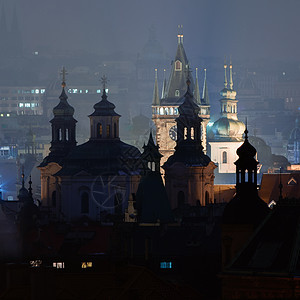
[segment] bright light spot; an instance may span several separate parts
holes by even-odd
[[[163,269],[172,269],[172,262],[160,262],[160,268]]]
[[[284,76],[287,74],[284,72],[281,74]]]
[[[209,127],[213,126],[214,122],[208,122],[207,126]]]
[[[42,264],[42,260],[32,260],[34,261],[30,261],[30,266],[33,267],[40,267]]]
[[[81,268],[84,269],[88,268],[92,268],[92,262],[82,262]]]
[[[53,267],[57,269],[64,269],[65,268],[64,263],[65,262],[53,262]]]

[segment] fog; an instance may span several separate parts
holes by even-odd
[[[83,50],[96,53],[127,52],[138,52],[145,41],[145,36],[150,25],[154,24],[158,32],[158,37],[167,52],[174,53],[174,37],[177,32],[177,24],[183,24],[185,38],[190,55],[219,56],[229,53],[234,57],[243,58],[260,58],[269,57],[281,59],[298,59],[299,35],[300,30],[298,13],[300,8],[300,0],[254,0],[250,1],[242,0],[164,0],[160,1],[130,0],[123,1],[117,0],[104,1],[100,0],[9,0],[3,1],[5,8],[9,11],[16,5],[23,31],[24,45],[29,49],[46,47],[55,50]]]

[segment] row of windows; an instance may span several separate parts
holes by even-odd
[[[0,100],[6,101],[7,100],[33,100],[42,101],[42,98],[40,97],[34,97],[30,96],[32,97],[28,96],[24,97],[22,96],[18,97],[14,96],[15,97],[0,97]]]
[[[236,106],[224,105],[223,104],[223,108],[222,112],[233,113],[237,113],[237,111]]]
[[[101,123],[98,123],[97,126],[97,136],[98,138],[102,138],[103,136],[103,127]],[[106,137],[111,137],[111,127],[110,125],[106,125]],[[114,128],[113,137],[116,138],[117,136],[117,126],[115,122],[114,124]]]
[[[178,108],[176,107],[154,107],[153,109],[153,113],[155,114],[164,115],[178,115]]]
[[[45,89],[26,89],[14,90],[4,89],[0,89],[0,94],[7,94],[11,93],[12,94],[43,94],[45,93]]]
[[[67,90],[69,92],[67,93],[74,94],[87,94],[92,92],[91,90],[85,89],[72,88],[71,90],[71,88]],[[101,89],[97,89],[96,92],[97,94],[101,94]],[[105,89],[106,93],[108,93],[108,89]]]
[[[30,108],[37,107],[39,106],[39,103],[19,103],[19,105],[18,105],[20,108],[23,107],[29,108],[32,107]]]

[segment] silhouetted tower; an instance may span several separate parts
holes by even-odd
[[[94,105],[95,111],[89,116],[90,120],[90,140],[104,140],[119,139],[119,121],[120,115],[114,111],[115,105],[107,100],[106,88],[107,78],[103,75],[102,80],[103,87],[102,100]]]
[[[74,108],[69,104],[67,100],[68,98],[65,91],[66,84],[65,81],[66,70],[63,67],[62,74],[63,78],[62,83],[62,90],[61,94],[59,98],[60,100],[59,104],[55,107],[53,109],[54,118],[50,121],[52,128],[52,138],[49,157],[54,158],[57,163],[61,158],[65,157],[74,146],[76,146],[76,125],[77,121],[73,118],[74,112]]]
[[[144,145],[143,148],[144,150],[141,156],[142,161],[143,165],[145,171],[150,170],[154,172],[160,172],[160,160],[162,156],[159,151],[159,149],[158,145],[155,145],[152,134],[151,130],[149,137],[149,139],[147,145]]]
[[[236,185],[237,193],[241,192],[241,189],[251,189],[257,190],[257,167],[258,163],[255,157],[256,153],[256,149],[249,143],[248,138],[248,131],[246,127],[245,132],[245,140],[243,144],[237,149],[237,154],[239,157],[235,163],[236,167]]]
[[[185,203],[191,205],[207,205],[214,202],[214,173],[215,165],[208,156],[204,154],[201,139],[202,118],[199,117],[199,106],[195,103],[193,95],[190,89],[190,82],[188,78],[187,83],[187,90],[183,98],[183,103],[178,107],[179,115],[176,119],[177,127],[177,137],[175,151],[173,155],[171,155],[163,166],[165,170],[165,175],[166,189],[173,209]]]

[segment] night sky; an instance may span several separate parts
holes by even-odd
[[[11,15],[12,7],[16,6],[23,32],[24,45],[29,50],[41,50],[46,48],[54,51],[69,50],[83,50],[93,53],[116,53],[120,51],[127,53],[136,53],[140,51],[148,37],[148,28],[153,24],[157,31],[157,36],[165,51],[173,56],[178,24],[183,24],[186,49],[190,57],[197,56],[213,56],[220,57],[226,54],[241,59],[250,58],[298,59],[300,44],[300,20],[299,16],[300,6],[299,0],[180,0],[43,0],[2,0],[2,6],[6,8],[8,22]]]

